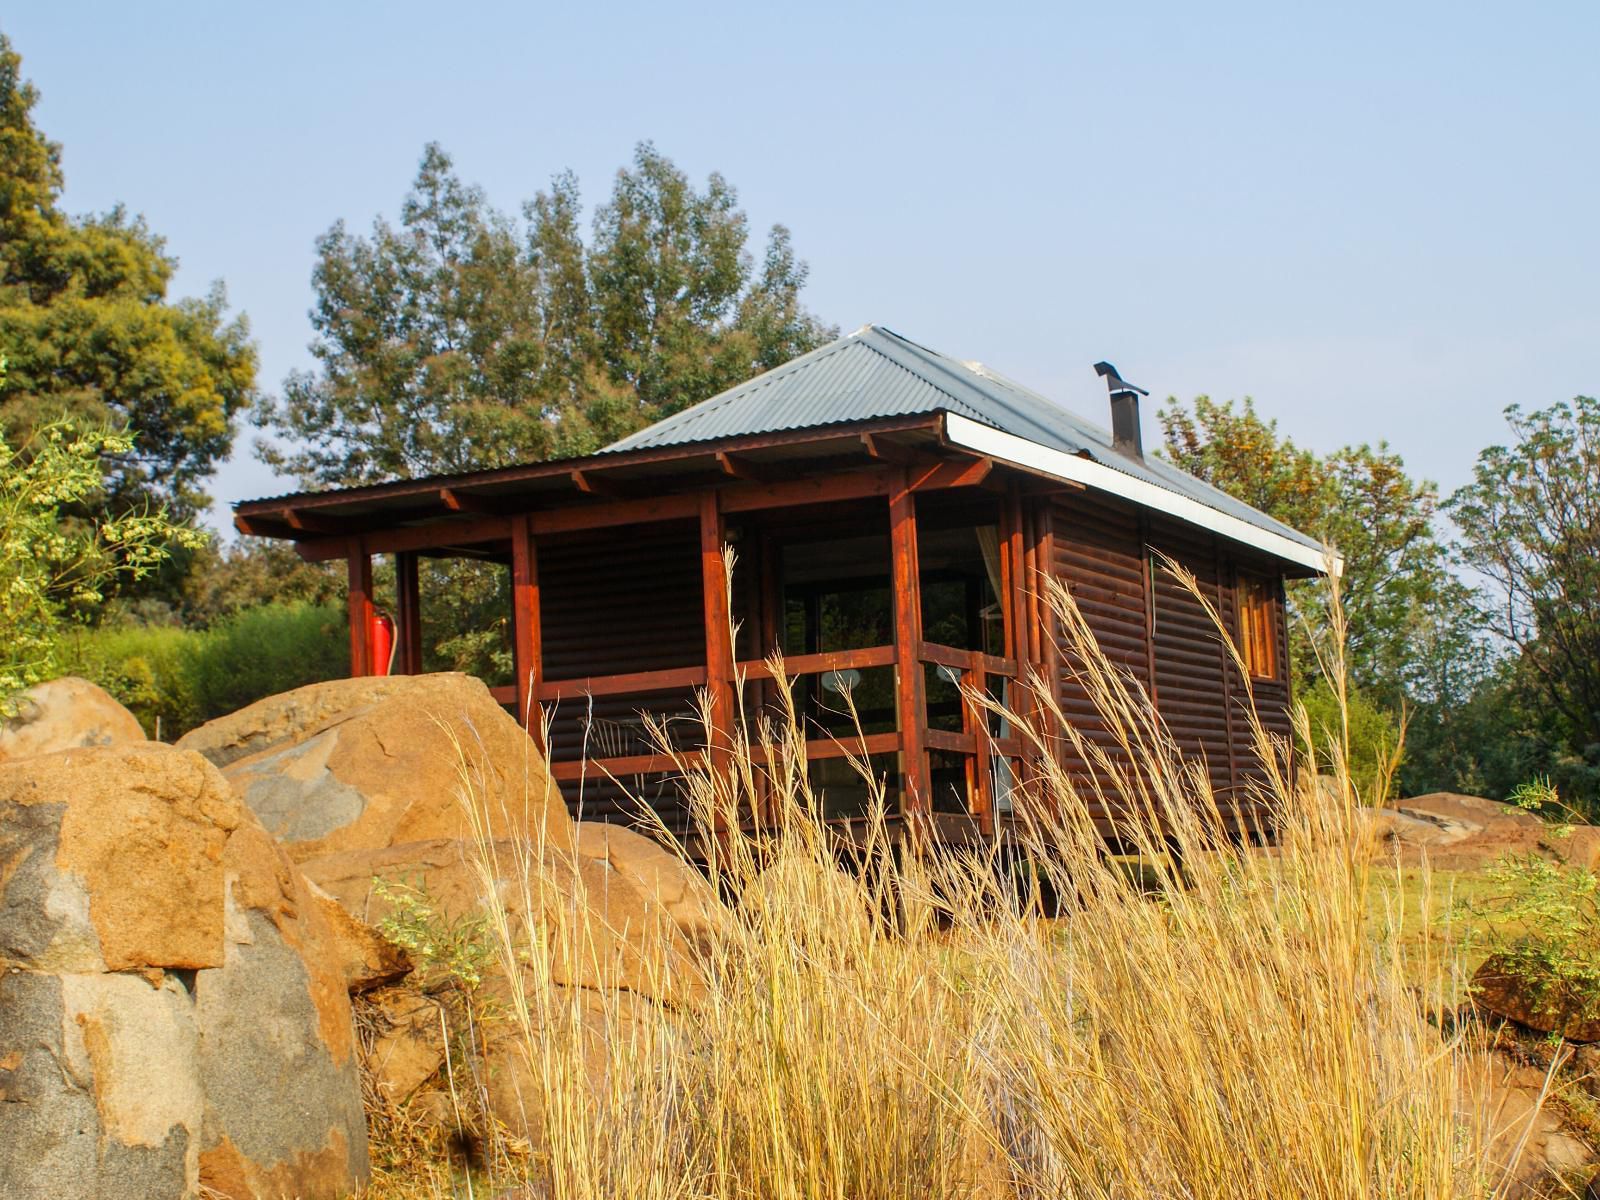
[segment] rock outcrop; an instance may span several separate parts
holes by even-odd
[[[683,936],[698,947],[706,948],[727,930],[728,912],[703,874],[682,858],[645,835],[619,825],[600,822],[579,822],[575,828],[575,845],[578,855],[604,862],[648,901],[661,906]]]
[[[573,831],[564,803],[531,739],[494,700],[483,682],[457,673],[316,684],[266,700],[190,733],[179,744],[218,761],[235,794],[298,861],[346,851],[369,851],[406,843],[476,836],[465,800],[480,813],[491,838],[531,838],[553,848],[570,849]]]
[[[1549,1086],[1545,1071],[1496,1050],[1479,1050],[1464,1057],[1459,1099],[1463,1116],[1486,1123],[1486,1165],[1493,1177],[1506,1176],[1498,1193],[1508,1200],[1529,1200],[1555,1195],[1572,1195],[1569,1185],[1594,1169],[1597,1151],[1565,1126],[1553,1106],[1547,1102]]]
[[[0,724],[0,762],[71,749],[144,742],[147,738],[137,719],[103,689],[83,679],[68,676],[34,686],[19,696],[17,714]]]
[[[342,1196],[366,1178],[367,1154],[347,982],[358,970],[340,959],[345,947],[313,890],[209,763],[197,755],[148,744],[70,751],[0,765],[0,1096],[0,1142],[0,1172],[9,1196],[187,1196],[203,1185],[233,1200]]]
[[[1508,855],[1534,854],[1588,869],[1600,868],[1600,827],[1555,825],[1530,812],[1483,798],[1449,793],[1434,793],[1397,801],[1367,814],[1368,826],[1376,852],[1396,857],[1404,865],[1418,864],[1425,858],[1434,869],[1472,869],[1492,863]]]
[[[496,901],[518,957],[528,961],[538,948],[548,957],[536,966],[559,985],[628,990],[653,1001],[676,1005],[692,1004],[703,986],[696,952],[666,907],[649,898],[606,861],[559,850],[531,853],[527,844],[502,840],[480,846],[447,838],[364,851],[351,851],[307,860],[300,866],[308,878],[363,923],[378,924],[394,912],[396,889],[410,889],[435,917],[450,924],[484,915],[486,908],[485,878],[493,878]]]
[[[1507,955],[1493,955],[1479,966],[1472,979],[1472,1002],[1481,1009],[1539,1032],[1558,1035],[1572,1043],[1600,1043],[1600,990],[1585,989],[1580,985],[1552,977],[1535,962],[1521,963]]]
[[[311,879],[362,921],[381,922],[394,913],[402,895],[419,902],[433,928],[469,929],[487,941],[489,968],[473,990],[473,1044],[485,1061],[477,1072],[457,1061],[454,1070],[485,1080],[483,1098],[492,1116],[519,1135],[538,1142],[547,1079],[531,1074],[528,1038],[554,1039],[571,1054],[572,1082],[596,1092],[605,1086],[613,1047],[660,1034],[680,1011],[693,1009],[705,992],[699,948],[723,930],[727,915],[701,876],[651,843],[637,837],[582,836],[579,841],[600,856],[557,850],[538,851],[513,841],[475,844],[445,839],[322,856],[301,864]],[[446,1102],[443,1069],[451,1030],[461,1031],[460,993],[452,1004],[407,983],[374,990],[361,1001],[368,1034],[367,1066],[376,1092],[386,1104],[411,1103],[411,1119],[457,1121],[461,1106]],[[526,1026],[512,1016],[520,1009],[530,1014]],[[504,967],[508,956],[517,963],[514,973]],[[484,921],[490,911],[504,918]]]

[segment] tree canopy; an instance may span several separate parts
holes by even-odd
[[[1439,503],[1435,484],[1410,478],[1400,457],[1385,444],[1348,446],[1321,457],[1279,433],[1276,422],[1259,417],[1251,400],[1218,402],[1201,395],[1188,407],[1171,398],[1160,412],[1167,455],[1180,467],[1276,518],[1335,547],[1343,558],[1342,595],[1349,626],[1348,659],[1354,683],[1396,702],[1405,686],[1418,683],[1431,668],[1423,650],[1437,634],[1436,621],[1465,595],[1450,573],[1446,548],[1434,529]],[[1315,636],[1320,605],[1299,605],[1299,613]],[[1313,673],[1307,646],[1302,638],[1296,655],[1303,677]]]
[[[807,274],[782,226],[772,227],[759,269],[748,250],[748,222],[729,183],[713,173],[702,190],[649,143],[641,143],[583,238],[580,186],[568,172],[523,207],[520,223],[492,208],[481,189],[462,183],[443,148],[429,144],[396,226],[380,218],[365,237],[337,222],[318,242],[313,284],[316,370],[290,375],[279,398],[262,401],[257,418],[289,445],[259,447],[265,461],[309,485],[347,485],[589,452],[635,429],[814,347],[834,335],[799,302]]]
[[[253,400],[257,359],[243,317],[228,318],[220,283],[204,299],[166,299],[175,264],[159,236],[122,208],[76,219],[61,212],[61,146],[46,139],[32,121],[38,91],[22,77],[20,57],[0,33],[0,347],[9,359],[10,370],[0,397],[0,428],[13,444],[32,444],[32,435],[66,414],[85,426],[125,431],[133,437],[101,443],[109,468],[96,502],[104,512],[129,511],[149,501],[167,505],[174,517],[185,518],[205,505],[204,482],[232,446],[236,415]]]
[[[67,419],[36,428],[28,444],[13,449],[0,437],[0,628],[6,632],[0,647],[0,716],[10,715],[16,693],[56,674],[58,648],[67,622],[83,610],[100,604],[105,586],[118,578],[140,578],[161,563],[175,546],[194,548],[204,541],[203,534],[175,525],[159,510],[91,521],[69,515],[71,509],[93,499],[103,486],[103,457],[126,454],[131,448],[128,435],[104,428],[81,428]],[[0,379],[4,378],[4,361],[0,359]]]
[[[1505,413],[1515,439],[1511,445],[1489,447],[1480,453],[1472,481],[1450,497],[1448,508],[1460,531],[1461,559],[1488,582],[1485,624],[1513,646],[1550,705],[1566,719],[1574,743],[1600,760],[1600,401],[1584,396],[1530,414],[1513,404]]]

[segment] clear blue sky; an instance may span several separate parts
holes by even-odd
[[[1318,449],[1386,437],[1416,470],[1449,487],[1465,481],[1478,448],[1503,437],[1502,407],[1515,400],[1537,406],[1600,388],[1600,95],[1594,87],[1600,5],[1298,4],[1264,4],[669,5],[32,3],[0,16],[43,96],[37,119],[65,147],[66,205],[76,212],[122,203],[146,216],[181,261],[177,290],[197,293],[219,277],[253,324],[268,390],[308,359],[312,240],[338,217],[359,228],[397,210],[426,140],[439,140],[498,206],[513,210],[563,168],[576,170],[592,203],[644,137],[699,179],[715,168],[737,186],[755,228],[784,221],[812,270],[809,306],[846,330],[873,320],[958,357],[978,358],[1103,421],[1106,395],[1089,364],[1106,357],[1157,395],[1251,396],[1295,438]],[[249,453],[250,431],[212,487],[222,501],[285,490]]]

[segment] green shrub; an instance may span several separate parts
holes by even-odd
[[[1400,729],[1395,717],[1366,694],[1352,687],[1348,694],[1349,741],[1345,751],[1349,759],[1349,772],[1363,799],[1374,806],[1387,799],[1396,751],[1400,744]],[[1313,747],[1299,747],[1323,774],[1337,774],[1331,749],[1341,742],[1339,702],[1330,685],[1320,677],[1309,687],[1300,689],[1296,699],[1305,707],[1312,731]]]
[[[269,604],[243,611],[213,627],[203,635],[193,684],[204,721],[236,710],[263,697],[349,673],[348,621],[342,605]]]
[[[243,611],[207,630],[149,626],[93,629],[79,632],[63,650],[63,669],[96,681],[136,715],[148,734],[170,741],[201,723],[233,711],[266,696],[342,675],[348,670],[348,634],[344,611],[341,606],[300,603],[266,605]]]
[[[1600,1011],[1600,874],[1533,855],[1506,858],[1485,873],[1497,887],[1493,895],[1462,906],[1463,912],[1488,933],[1489,948],[1508,970],[1538,992],[1574,997],[1593,1011]]]

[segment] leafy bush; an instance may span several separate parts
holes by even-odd
[[[1590,1003],[1600,1004],[1600,874],[1532,855],[1505,859],[1486,873],[1498,887],[1495,895],[1462,907],[1488,932],[1492,951],[1508,969],[1540,992],[1591,998]]]
[[[81,632],[64,650],[64,668],[100,684],[137,716],[149,734],[171,740],[199,724],[273,694],[342,675],[348,667],[347,619],[340,606],[295,603],[266,605],[243,611],[205,631],[166,627],[103,628]]]
[[[204,721],[231,712],[265,696],[345,675],[349,667],[348,621],[342,605],[272,604],[244,611],[212,628],[203,638],[194,683]]]
[[[1387,798],[1395,754],[1401,743],[1401,733],[1394,715],[1378,705],[1368,694],[1351,687],[1348,696],[1349,737],[1344,753],[1349,755],[1349,772],[1363,799],[1371,805],[1381,804]],[[1320,677],[1308,688],[1302,689],[1297,697],[1307,712],[1314,746],[1300,748],[1316,766],[1320,773],[1337,774],[1331,751],[1342,739],[1340,702],[1326,680]]]
[[[0,716],[7,715],[17,692],[54,675],[70,617],[94,610],[103,602],[105,589],[118,579],[141,579],[167,559],[173,547],[198,545],[203,535],[169,520],[164,510],[131,511],[115,517],[85,518],[80,511],[103,495],[107,460],[132,454],[133,438],[109,427],[87,426],[63,419],[42,425],[16,449],[0,437],[0,629],[6,634],[0,646]],[[4,376],[4,359],[0,357],[0,381]]]

